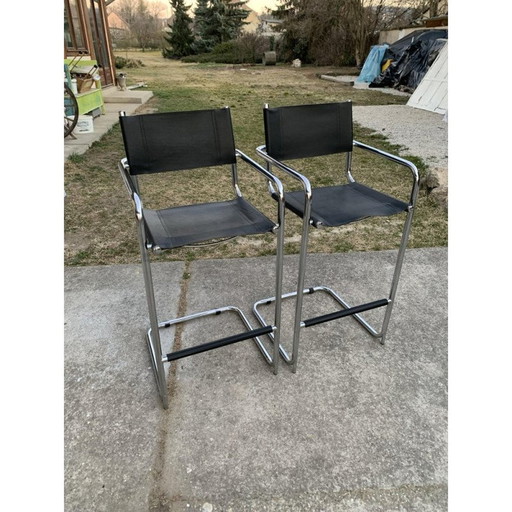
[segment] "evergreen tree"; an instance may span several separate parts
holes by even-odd
[[[272,15],[277,18],[283,20],[277,29],[283,33],[280,44],[281,52],[286,60],[292,60],[298,58],[304,62],[309,62],[309,53],[310,39],[308,14],[309,0],[280,0],[280,4],[276,9],[272,11]]]
[[[249,15],[250,11],[243,8],[244,3],[241,1],[231,0],[227,0],[228,8],[228,14],[232,28],[231,38],[236,38],[241,34],[242,26],[249,23],[244,21],[247,17]]]
[[[196,38],[193,44],[193,47],[196,53],[205,53],[211,51],[215,43],[207,33],[207,29],[211,21],[213,13],[210,4],[210,0],[197,0],[196,8],[194,11],[194,30]]]
[[[198,53],[203,53],[211,51],[215,45],[234,39],[240,34],[242,26],[247,23],[243,21],[247,16],[250,11],[242,8],[243,2],[228,0],[198,0],[196,8],[194,12],[196,19],[195,25],[197,37],[194,47]]]
[[[210,15],[206,29],[206,36],[213,41],[215,45],[227,41],[231,39],[230,35],[232,30],[231,21],[228,14],[229,8],[226,0],[210,0]]]
[[[196,4],[196,8],[194,11],[194,28],[195,34],[200,36],[203,34],[205,26],[207,22],[209,11],[209,6],[210,0],[197,0]]]
[[[167,58],[180,58],[194,53],[193,46],[194,39],[192,31],[190,27],[192,20],[188,13],[190,6],[185,6],[185,0],[170,0],[171,7],[173,8],[174,16],[172,24],[168,23],[168,28],[164,37],[171,48],[163,48],[163,55]]]

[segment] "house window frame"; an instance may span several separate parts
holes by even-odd
[[[76,8],[78,16],[73,19],[70,0],[64,0],[64,13],[65,19],[68,23],[68,28],[73,46],[71,47],[67,46],[66,42],[64,43],[65,55],[79,55],[90,54],[90,44],[88,31],[86,22],[85,21],[85,14],[83,10],[83,4],[80,0],[76,0]],[[83,46],[77,44],[77,30],[76,23],[78,22]]]

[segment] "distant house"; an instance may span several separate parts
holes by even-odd
[[[107,16],[110,33],[112,41],[113,48],[116,48],[119,44],[119,42],[123,42],[129,40],[131,36],[130,31],[128,26],[115,12],[111,10],[107,10]]]
[[[109,28],[111,33],[116,30],[123,31],[129,31],[128,25],[121,19],[117,13],[110,9],[111,10],[107,10],[107,16]]]
[[[259,18],[256,12],[244,3],[241,8],[250,12],[244,20],[247,24],[243,26],[243,31],[249,33],[255,33],[258,29],[260,22]]]
[[[64,0],[64,58],[76,62],[96,61],[99,67],[98,72],[100,76],[102,87],[113,85],[115,81],[115,67],[105,5],[105,0]]]
[[[283,20],[275,18],[270,14],[260,14],[259,17],[259,26],[260,24],[259,30],[262,35],[267,37],[274,36],[278,36],[282,33],[278,31],[277,28],[283,21]]]

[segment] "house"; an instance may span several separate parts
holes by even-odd
[[[136,3],[126,3],[106,0],[107,10],[107,20],[114,49],[119,48],[141,47],[144,48],[160,48],[162,35],[170,20],[172,24],[173,14],[170,4],[166,7],[162,2],[147,2],[144,10],[140,12]]]
[[[268,37],[273,36],[281,36],[281,32],[277,28],[283,21],[282,19],[278,19],[274,17],[270,14],[261,14],[259,17],[260,28],[259,28],[261,35]]]
[[[258,29],[259,25],[259,18],[256,12],[252,9],[246,4],[242,4],[241,8],[250,12],[248,14],[244,21],[247,24],[243,26],[242,30],[247,33],[256,33]]]
[[[69,71],[72,72],[74,68],[81,71],[91,69],[96,65],[94,75],[98,78],[89,90],[98,90],[96,103],[100,102],[101,88],[115,85],[115,64],[106,13],[105,0],[64,0],[64,63],[70,67]],[[95,95],[91,92],[91,98]]]
[[[111,10],[107,10],[107,19],[111,37],[112,41],[113,48],[117,47],[115,42],[124,40],[129,39],[130,35],[129,27],[127,25],[118,15],[117,13]]]

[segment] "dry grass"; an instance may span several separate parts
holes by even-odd
[[[318,74],[355,71],[330,68],[293,68],[286,66],[265,67],[255,66],[244,68],[240,66],[184,64],[164,59],[157,52],[123,55],[144,61],[145,67],[126,70],[129,83],[145,81],[156,96],[141,108],[145,111],[187,110],[231,106],[237,147],[255,158],[255,147],[263,143],[262,104],[283,105],[351,100],[357,105],[404,103],[405,98],[374,91],[357,90],[342,84],[320,80]],[[118,124],[84,155],[71,158],[65,165],[66,204],[65,209],[65,262],[69,265],[109,264],[139,261],[133,210],[117,169],[117,163],[124,155],[120,131]],[[146,206],[158,207],[227,198],[231,193],[229,171],[194,170],[165,176],[144,177],[141,181],[142,193]],[[396,248],[399,242],[403,216],[372,220],[332,230],[312,230],[310,250],[316,252],[337,252],[353,250],[376,250]],[[392,164],[382,165],[373,157],[356,152],[354,159],[355,176],[362,181],[406,199],[411,186],[407,172]],[[173,255],[162,253],[160,259],[180,259],[258,256],[273,253],[274,237],[269,234],[249,239],[242,238],[201,249],[184,248]],[[420,197],[410,240],[411,247],[441,246],[447,244],[447,214],[423,193]],[[241,164],[240,174],[243,194],[274,219],[275,204],[266,193],[266,183],[246,166]],[[340,181],[342,163],[331,158],[319,159],[315,168],[304,167],[304,162],[298,162],[299,167],[313,175],[316,185],[329,185]],[[300,222],[288,215],[286,234],[288,254],[297,252],[300,239]],[[356,126],[356,139],[397,153],[400,149],[389,145],[381,136]],[[404,185],[394,186],[395,179]]]

